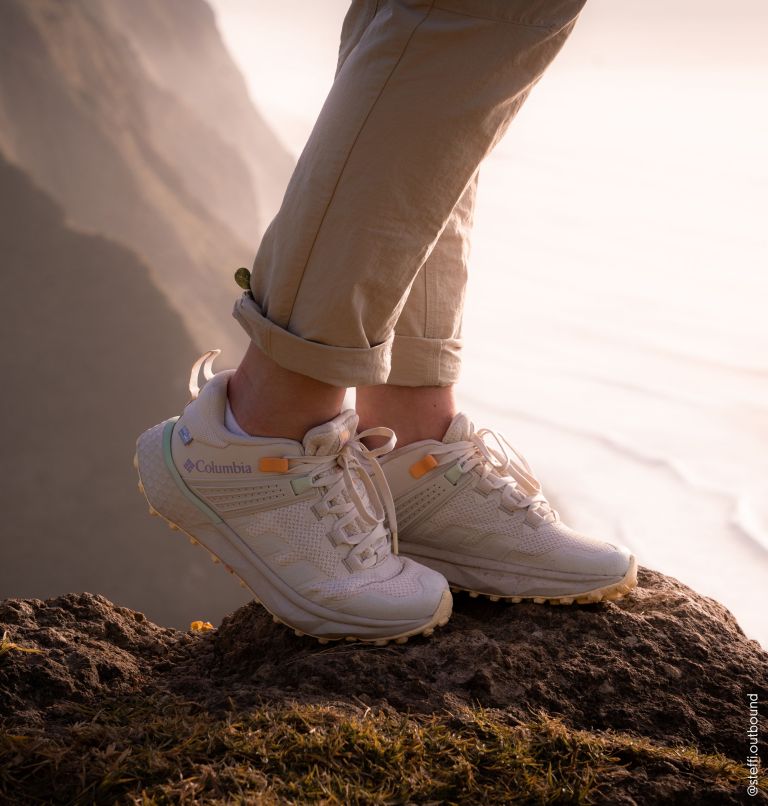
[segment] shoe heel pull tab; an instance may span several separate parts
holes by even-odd
[[[193,365],[190,373],[189,388],[192,401],[198,397],[201,388],[198,383],[201,368],[206,382],[212,379],[214,375],[212,368],[212,364],[221,352],[220,348],[205,352]]]

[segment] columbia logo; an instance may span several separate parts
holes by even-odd
[[[254,472],[250,464],[245,464],[234,461],[228,464],[218,464],[214,462],[201,459],[193,460],[189,457],[184,463],[183,467],[189,474],[193,471],[211,474],[250,474]]]

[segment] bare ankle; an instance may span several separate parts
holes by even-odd
[[[279,437],[301,440],[309,429],[328,421],[339,413],[344,399],[345,390],[283,368],[251,344],[240,365],[230,380],[228,387],[229,401],[236,419],[241,428],[251,435]]]
[[[452,386],[440,387],[409,387],[389,385],[358,387],[356,395],[356,406],[361,430],[377,426],[387,426],[396,432],[399,446],[426,439],[441,440],[456,412]]]

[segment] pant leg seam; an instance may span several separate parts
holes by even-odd
[[[289,325],[305,274],[321,230],[351,156],[364,129],[373,111],[376,107],[396,70],[402,61],[409,46],[418,29],[427,21],[437,1],[433,0],[420,21],[416,24],[407,39],[398,58],[386,78],[378,94],[369,109],[349,149],[317,228],[315,236],[311,245],[303,268],[297,284],[296,289],[286,323],[286,329]]]
[[[528,23],[500,18],[487,15],[459,11],[452,9],[445,8],[435,3],[432,7],[445,13],[453,14],[475,19],[481,19],[505,24],[523,28],[544,31],[550,31],[553,26],[540,24]]]
[[[439,385],[440,367],[440,362],[442,350],[442,341],[436,341],[433,347],[433,354],[432,365],[430,375],[430,385],[435,386]]]

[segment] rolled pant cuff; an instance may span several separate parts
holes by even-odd
[[[354,348],[332,346],[305,339],[277,325],[266,317],[247,291],[236,301],[233,311],[234,318],[241,324],[257,347],[279,365],[286,369],[337,387],[351,387],[382,384],[386,382],[390,373],[393,338],[372,347]]]
[[[386,382],[387,384],[413,387],[424,386],[447,386],[456,383],[460,374],[462,339],[434,339],[396,334],[392,347],[392,369]]]

